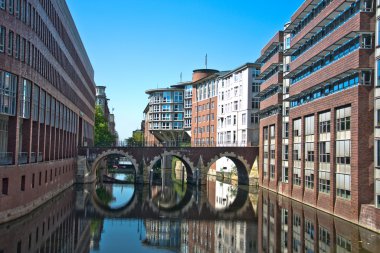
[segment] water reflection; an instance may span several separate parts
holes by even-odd
[[[18,220],[0,226],[0,253],[29,252],[66,252],[70,253],[83,252],[202,252],[210,253],[219,252],[377,252],[380,247],[380,236],[365,229],[339,219],[325,213],[264,190],[258,192],[253,189],[246,190],[238,188],[235,201],[231,205],[236,207],[232,210],[225,206],[220,210],[210,205],[212,197],[210,191],[212,184],[202,188],[186,188],[185,193],[191,192],[191,201],[186,205],[178,207],[183,200],[166,202],[173,203],[181,210],[174,212],[156,213],[158,209],[153,202],[166,189],[158,187],[136,187],[134,194],[128,186],[110,185],[114,202],[109,202],[109,207],[121,207],[129,197],[128,205],[120,211],[102,212],[91,199],[96,190],[90,187],[69,189],[34,212]],[[180,195],[184,191],[178,191],[176,196],[180,199]],[[221,193],[215,192],[214,201]],[[217,185],[219,181],[215,179],[215,191]]]
[[[96,186],[96,196],[97,201],[111,209],[118,209],[124,206],[130,202],[133,197],[135,189],[135,185],[131,184],[117,184],[105,183],[101,183]],[[129,175],[121,174],[114,174],[113,177],[118,180],[124,180]]]

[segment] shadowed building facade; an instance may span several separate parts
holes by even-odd
[[[54,0],[40,1],[27,1],[0,1],[0,190],[0,220],[10,219],[23,215],[73,183],[78,145],[93,145],[93,134],[95,95],[94,72],[65,1]]]

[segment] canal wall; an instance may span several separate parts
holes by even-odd
[[[66,189],[75,183],[76,168],[76,159],[73,158],[56,161],[44,162],[34,164],[22,165],[4,166],[0,172],[0,178],[7,178],[9,181],[6,193],[2,192],[0,195],[0,224],[6,222],[16,219],[29,213]]]

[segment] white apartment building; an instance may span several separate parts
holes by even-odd
[[[260,73],[260,65],[253,63],[246,63],[221,77],[218,83],[218,104],[217,117],[218,121],[217,134],[217,146],[257,146],[259,143],[259,110],[260,100],[258,96],[260,89],[261,80],[257,79],[257,77]]]

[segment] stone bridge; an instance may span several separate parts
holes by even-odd
[[[237,168],[238,176],[238,181],[240,185],[247,185],[256,183],[257,178],[250,177],[251,171],[259,153],[258,147],[166,147],[82,147],[78,149],[78,169],[77,182],[93,182],[96,178],[96,171],[102,161],[111,155],[117,155],[125,157],[131,161],[136,171],[136,183],[150,183],[150,173],[157,162],[162,159],[169,156],[175,157],[182,161],[186,169],[187,175],[187,182],[192,183],[206,184],[208,170],[212,164],[222,157],[228,158],[234,162]]]
[[[77,192],[84,195],[79,197],[76,206],[77,213],[88,218],[126,219],[160,219],[164,218],[175,219],[206,220],[226,220],[255,221],[257,218],[257,201],[253,200],[251,196],[257,196],[258,188],[251,189],[239,187],[234,202],[229,206],[224,209],[215,209],[208,200],[207,191],[204,186],[200,187],[192,186],[188,187],[184,196],[178,203],[170,207],[164,207],[159,204],[155,203],[154,198],[151,193],[150,186],[146,185],[136,184],[133,195],[129,201],[122,206],[117,208],[111,208],[103,203],[97,196],[95,185],[85,185],[84,188]]]

